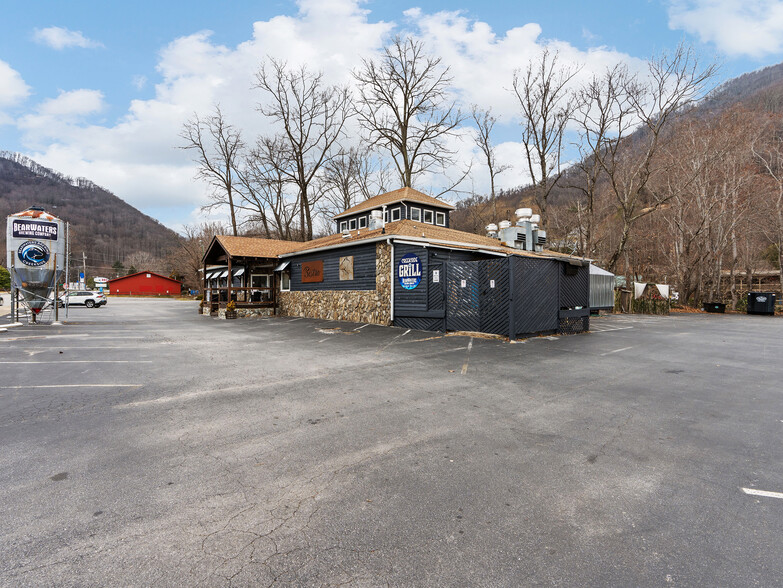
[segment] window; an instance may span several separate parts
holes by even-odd
[[[287,271],[281,273],[281,277],[280,288],[281,291],[290,291],[290,273]]]
[[[398,207],[391,211],[391,219],[394,223],[394,221],[399,221],[401,218],[401,209],[402,208]]]
[[[423,220],[424,222],[429,224],[433,224],[433,211],[429,210],[424,210],[423,215]]]
[[[436,212],[435,219],[436,217],[436,222],[435,224],[439,226],[445,226],[446,222],[446,214],[443,212]]]
[[[412,207],[408,210],[410,210],[410,220],[414,221],[421,222],[421,208],[413,207]]]
[[[356,230],[357,226],[357,219],[354,218],[349,221],[349,229],[352,230]]]
[[[271,277],[269,274],[251,274],[251,288],[266,288],[270,287]]]
[[[343,232],[347,230],[348,224],[347,226],[347,221],[341,221],[340,224],[340,232]]]
[[[358,229],[362,229],[367,227],[367,217],[363,216],[358,219]]]

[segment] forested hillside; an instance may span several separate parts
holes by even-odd
[[[631,279],[672,283],[683,298],[693,304],[708,300],[722,300],[736,306],[752,283],[758,289],[758,277],[779,275],[774,283],[768,278],[764,287],[780,291],[783,280],[780,264],[783,241],[783,63],[727,81],[699,102],[671,111],[665,127],[654,116],[633,130],[629,125],[619,139],[610,132],[600,136],[595,131],[597,105],[603,106],[601,122],[617,126],[618,114],[634,114],[628,105],[636,99],[616,90],[622,79],[603,78],[571,98],[578,102],[572,114],[583,159],[554,176],[548,195],[546,222],[550,247],[589,257],[618,274]],[[514,210],[522,205],[537,208],[536,196],[545,188],[542,184],[498,192],[494,207],[489,196],[475,195],[459,203],[452,217],[452,226],[479,233],[491,222],[514,219]]]
[[[135,264],[138,269],[166,269],[162,261],[178,246],[179,238],[177,234],[108,191],[83,178],[75,180],[44,167],[21,155],[0,151],[0,215],[4,218],[36,204],[70,223],[72,265],[82,266],[82,252],[86,255],[88,276],[103,275],[111,277],[114,271],[112,267],[118,261],[127,268]],[[0,237],[5,252],[5,229]],[[7,257],[4,253],[0,262],[5,265]]]

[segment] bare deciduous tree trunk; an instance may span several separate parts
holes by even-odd
[[[235,197],[236,171],[241,159],[244,146],[240,132],[233,126],[227,123],[219,105],[215,105],[214,114],[202,119],[196,114],[184,124],[180,137],[186,141],[181,148],[196,151],[197,178],[205,181],[212,189],[211,197],[212,203],[203,207],[207,209],[228,206],[233,234],[238,235]]]

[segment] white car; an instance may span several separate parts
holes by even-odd
[[[65,293],[59,299],[59,306],[63,307],[66,303],[70,306],[75,305],[83,305],[89,308],[102,306],[107,304],[107,297],[101,292],[79,290]]]

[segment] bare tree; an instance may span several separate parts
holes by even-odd
[[[440,58],[426,54],[422,43],[413,39],[396,37],[386,48],[378,61],[365,59],[353,75],[358,85],[357,111],[360,123],[371,146],[379,148],[390,154],[403,187],[411,187],[418,176],[431,172],[442,171],[452,164],[453,152],[446,147],[446,140],[455,135],[455,129],[465,120],[453,101],[449,100],[448,89],[452,79],[447,68],[442,67]]]
[[[285,159],[289,163],[279,171],[298,188],[301,239],[312,239],[313,231],[312,215],[318,192],[311,190],[311,184],[321,168],[330,157],[338,139],[342,136],[345,123],[352,113],[352,105],[347,87],[326,86],[322,73],[312,73],[304,66],[290,70],[285,63],[271,58],[257,71],[255,87],[263,91],[267,100],[258,107],[261,113],[278,123],[283,128],[277,141],[289,152]]]
[[[574,111],[572,117],[577,129],[579,158],[574,167],[578,173],[573,174],[575,180],[569,187],[582,192],[582,199],[575,205],[579,229],[579,252],[584,255],[595,255],[598,248],[596,217],[599,201],[601,182],[606,180],[602,166],[605,154],[616,146],[638,123],[633,102],[629,94],[632,78],[625,65],[614,65],[599,76],[594,76],[577,91]]]
[[[215,235],[225,234],[226,228],[220,222],[204,222],[199,224],[185,225],[182,230],[182,236],[179,247],[169,256],[168,262],[175,272],[183,276],[188,286],[197,286],[200,282],[199,270],[203,269],[202,260],[207,248]]]
[[[530,62],[524,72],[516,70],[513,77],[513,90],[520,103],[522,118],[522,141],[529,173],[535,189],[535,200],[541,216],[541,223],[545,228],[547,221],[547,202],[551,191],[562,175],[561,156],[565,129],[574,107],[573,96],[567,86],[579,70],[575,67],[560,65],[558,52],[552,52],[547,48],[542,53],[539,60]]]
[[[211,195],[212,203],[202,207],[207,210],[228,205],[233,233],[237,236],[236,199],[235,187],[236,183],[236,172],[244,145],[239,131],[226,121],[219,105],[215,105],[213,114],[201,119],[197,113],[184,124],[180,136],[186,143],[180,148],[195,151],[196,155],[194,161],[197,165],[196,177],[206,182],[212,189]]]
[[[769,124],[766,130],[764,140],[755,142],[752,148],[754,156],[760,165],[764,173],[771,181],[773,189],[767,204],[769,211],[766,222],[762,226],[769,240],[777,246],[777,261],[781,291],[783,291],[783,128],[778,124]]]
[[[492,141],[491,137],[494,126],[497,122],[497,118],[491,114],[491,109],[485,110],[480,109],[477,105],[473,105],[471,112],[472,118],[476,125],[477,133],[475,137],[475,142],[482,153],[489,172],[490,184],[490,194],[493,222],[498,220],[497,211],[495,181],[497,176],[511,167],[508,165],[498,165],[495,154],[495,146]]]
[[[264,237],[292,240],[295,226],[295,219],[299,211],[299,198],[290,196],[288,188],[292,183],[288,174],[291,167],[289,159],[290,151],[280,137],[265,137],[258,140],[255,147],[245,159],[240,175],[243,196],[242,207],[248,214],[248,220],[259,226]]]
[[[618,134],[597,154],[601,168],[608,178],[608,190],[614,199],[621,225],[619,237],[609,258],[608,269],[612,272],[623,254],[634,224],[641,218],[650,214],[675,195],[670,189],[662,193],[654,191],[651,181],[656,175],[666,172],[665,159],[658,158],[660,148],[668,130],[678,114],[705,95],[709,83],[718,70],[714,63],[702,67],[692,49],[681,44],[672,54],[666,53],[649,61],[647,80],[641,81],[635,77],[627,77],[621,90],[623,103],[631,104],[633,116],[639,121],[639,128],[625,136]],[[690,184],[688,179],[678,185],[678,190],[686,190]],[[691,180],[695,178],[699,170],[694,170]]]
[[[352,147],[341,151],[325,163],[320,180],[320,188],[323,194],[322,209],[327,216],[331,216],[347,209],[366,199],[376,195],[375,187],[376,165],[369,150]]]

